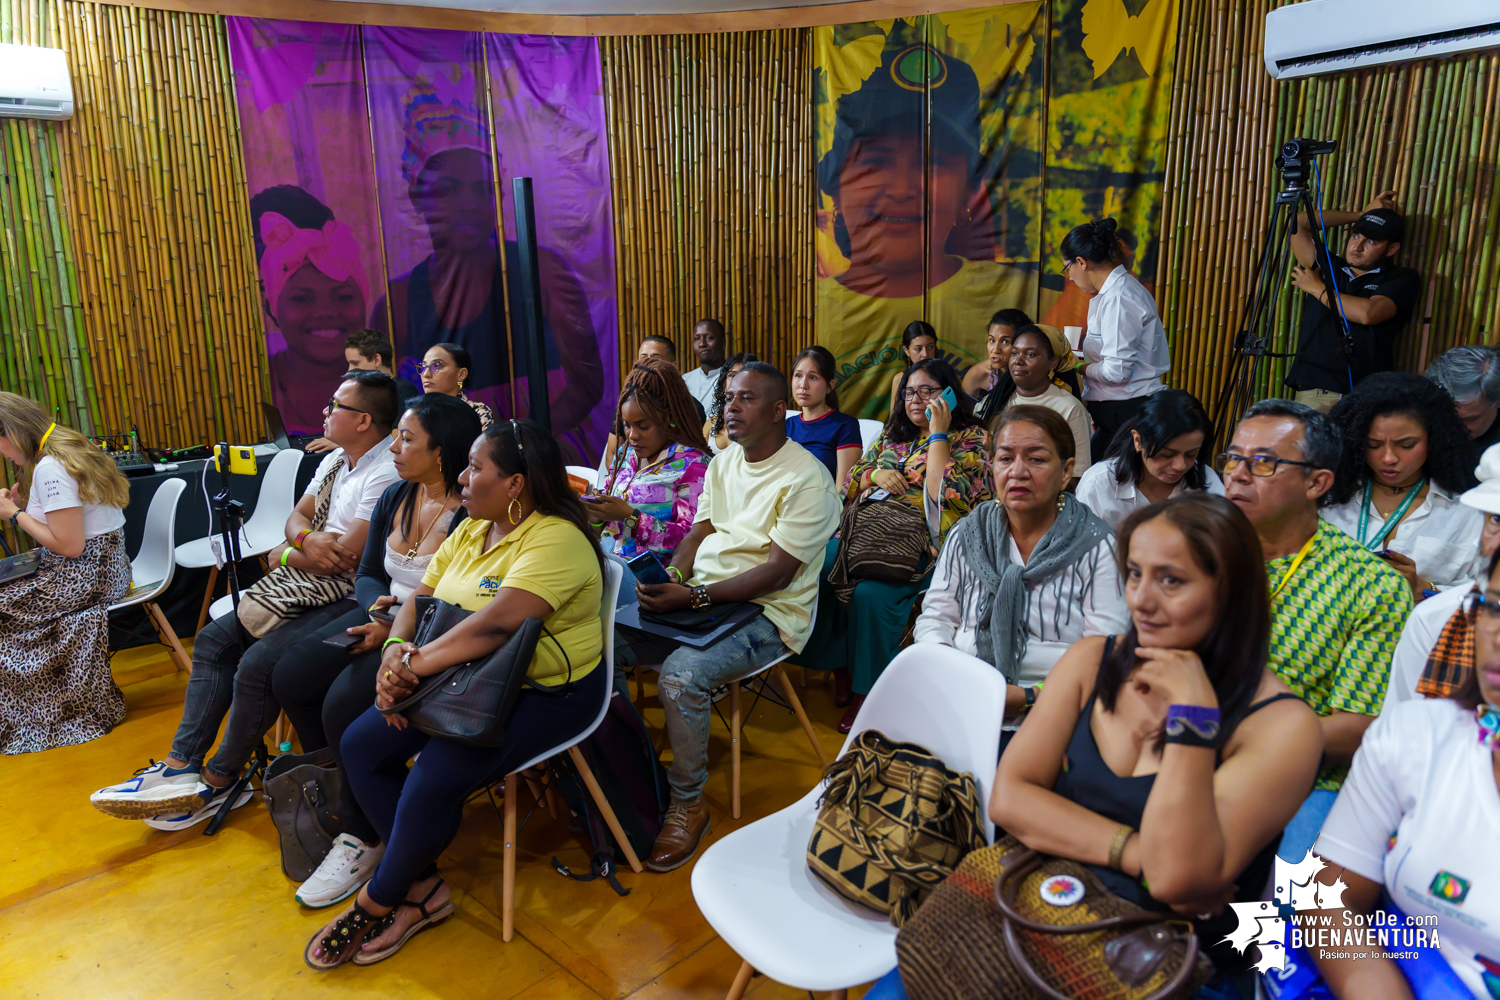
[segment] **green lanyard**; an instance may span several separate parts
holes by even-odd
[[[1427,485],[1428,480],[1425,476],[1410,490],[1396,509],[1385,521],[1381,529],[1373,539],[1366,543],[1366,534],[1368,527],[1373,487],[1373,483],[1368,480],[1365,486],[1358,525],[1358,541],[1374,552],[1383,541],[1398,525],[1416,498]]]

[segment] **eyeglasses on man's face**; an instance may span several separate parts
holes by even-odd
[[[1217,456],[1224,474],[1232,474],[1243,464],[1248,464],[1251,475],[1256,477],[1267,478],[1275,475],[1280,465],[1291,465],[1314,469],[1319,468],[1313,463],[1286,459],[1265,455],[1245,456],[1230,452],[1224,452]]]
[[[903,397],[907,400],[917,398],[925,402],[930,400],[942,392],[942,386],[909,386],[904,391]]]
[[[353,413],[368,414],[368,411],[353,407],[347,404],[342,403],[335,398],[330,398],[324,409],[330,415],[340,410],[345,410]]]

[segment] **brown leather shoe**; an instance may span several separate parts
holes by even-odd
[[[663,827],[653,845],[650,857],[645,864],[648,869],[657,872],[671,871],[683,865],[692,858],[710,826],[710,815],[702,800],[690,807],[674,802],[668,808]]]

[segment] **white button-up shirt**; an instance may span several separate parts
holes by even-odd
[[[1137,279],[1122,266],[1117,266],[1088,304],[1087,331],[1082,348],[1089,366],[1083,378],[1083,397],[1088,401],[1122,400],[1144,396],[1165,388],[1159,378],[1171,368],[1169,345],[1152,296]]]
[[[323,459],[305,491],[305,495],[316,496],[317,488],[332,465],[337,464],[340,470],[334,482],[327,519],[323,530],[340,535],[349,530],[355,520],[369,520],[382,492],[400,478],[394,465],[388,439],[382,439],[360,458],[353,469],[349,469],[343,449],[336,449]]]
[[[1132,482],[1119,483],[1116,479],[1119,458],[1111,458],[1089,468],[1082,476],[1076,489],[1075,496],[1112,528],[1116,528],[1122,520],[1138,508],[1148,506],[1152,503]],[[1213,469],[1205,466],[1205,492],[1214,495],[1224,496],[1224,488],[1221,479]],[[1172,491],[1171,497],[1176,497],[1187,489],[1185,476]]]
[[[705,372],[699,364],[683,374],[683,379],[690,393],[702,406],[707,417],[711,422],[713,415],[714,392],[718,378],[723,369],[721,367]]]
[[[1379,549],[1390,549],[1415,561],[1418,574],[1430,581],[1437,588],[1447,588],[1467,581],[1469,564],[1474,557],[1485,517],[1481,511],[1463,504],[1452,494],[1431,482],[1426,496],[1381,543]],[[1362,487],[1347,503],[1325,507],[1319,515],[1358,541],[1358,525],[1363,497]],[[1366,532],[1368,541],[1377,535],[1386,521],[1372,503]]]

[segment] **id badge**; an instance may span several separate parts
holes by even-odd
[[[883,500],[889,498],[891,494],[886,489],[878,489],[869,495],[869,499],[874,500]]]

